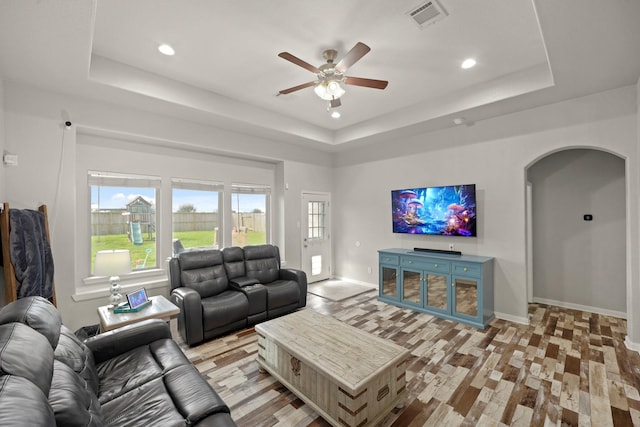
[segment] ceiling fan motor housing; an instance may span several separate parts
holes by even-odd
[[[302,89],[313,86],[316,94],[322,99],[329,101],[337,101],[346,91],[341,87],[341,83],[358,86],[380,89],[386,88],[388,81],[345,76],[345,72],[371,50],[365,43],[358,42],[336,65],[334,62],[338,53],[336,49],[327,49],[323,51],[323,57],[327,62],[318,67],[312,65],[287,52],[281,52],[278,56],[312,72],[316,74],[317,80],[309,82],[280,91],[280,94],[287,94]]]
[[[328,49],[323,52],[323,58],[329,63],[333,63],[337,56],[337,51],[333,49]]]

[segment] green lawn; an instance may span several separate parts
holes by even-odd
[[[130,251],[133,269],[144,264],[147,268],[156,266],[155,240],[144,240],[143,245],[133,245],[129,240],[126,234],[119,234],[117,235],[112,235],[92,236],[91,272],[95,261],[95,255],[97,251],[115,249],[129,249]],[[178,232],[174,233],[174,238],[179,238],[185,248],[211,246],[215,245],[215,232],[210,230],[208,231],[192,231]],[[233,233],[232,238],[233,245],[242,246],[260,244],[266,242],[266,233],[262,232],[249,231],[245,232]],[[146,249],[152,249],[147,257]],[[143,238],[148,238],[147,234],[143,233]]]

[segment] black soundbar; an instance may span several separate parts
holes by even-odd
[[[433,253],[444,254],[460,256],[462,255],[462,251],[444,250],[437,249],[419,248],[415,248],[412,250],[419,252],[424,252]]]

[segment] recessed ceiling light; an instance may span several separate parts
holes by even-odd
[[[466,69],[468,69],[474,67],[476,64],[476,60],[472,58],[467,58],[469,59],[464,60],[461,65],[461,68]]]
[[[338,111],[332,111],[331,113],[331,117],[335,119],[340,118],[341,116],[340,112]]]
[[[162,44],[158,46],[158,50],[163,54],[169,56],[173,56],[175,53],[175,51],[170,45],[166,44]]]

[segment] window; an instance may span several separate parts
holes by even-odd
[[[158,264],[157,259],[156,226],[158,222],[156,207],[160,184],[160,178],[145,176],[89,171],[88,182],[90,188],[91,242],[91,273],[93,274],[96,253],[101,250],[120,249],[129,249],[132,263],[131,270],[156,268]]]
[[[220,223],[220,212],[222,212],[222,200],[221,193],[223,189],[223,185],[219,183],[206,182],[182,179],[172,179],[172,221],[173,255],[177,254],[188,248],[201,247],[218,248],[221,244],[221,239],[219,227]]]
[[[308,230],[307,234],[308,239],[324,239],[326,230],[325,221],[325,217],[326,213],[325,208],[325,201],[308,201]]]
[[[266,186],[252,185],[232,184],[232,226],[231,233],[233,246],[241,246],[263,244],[270,242],[270,236],[268,235],[269,225],[270,187]]]

